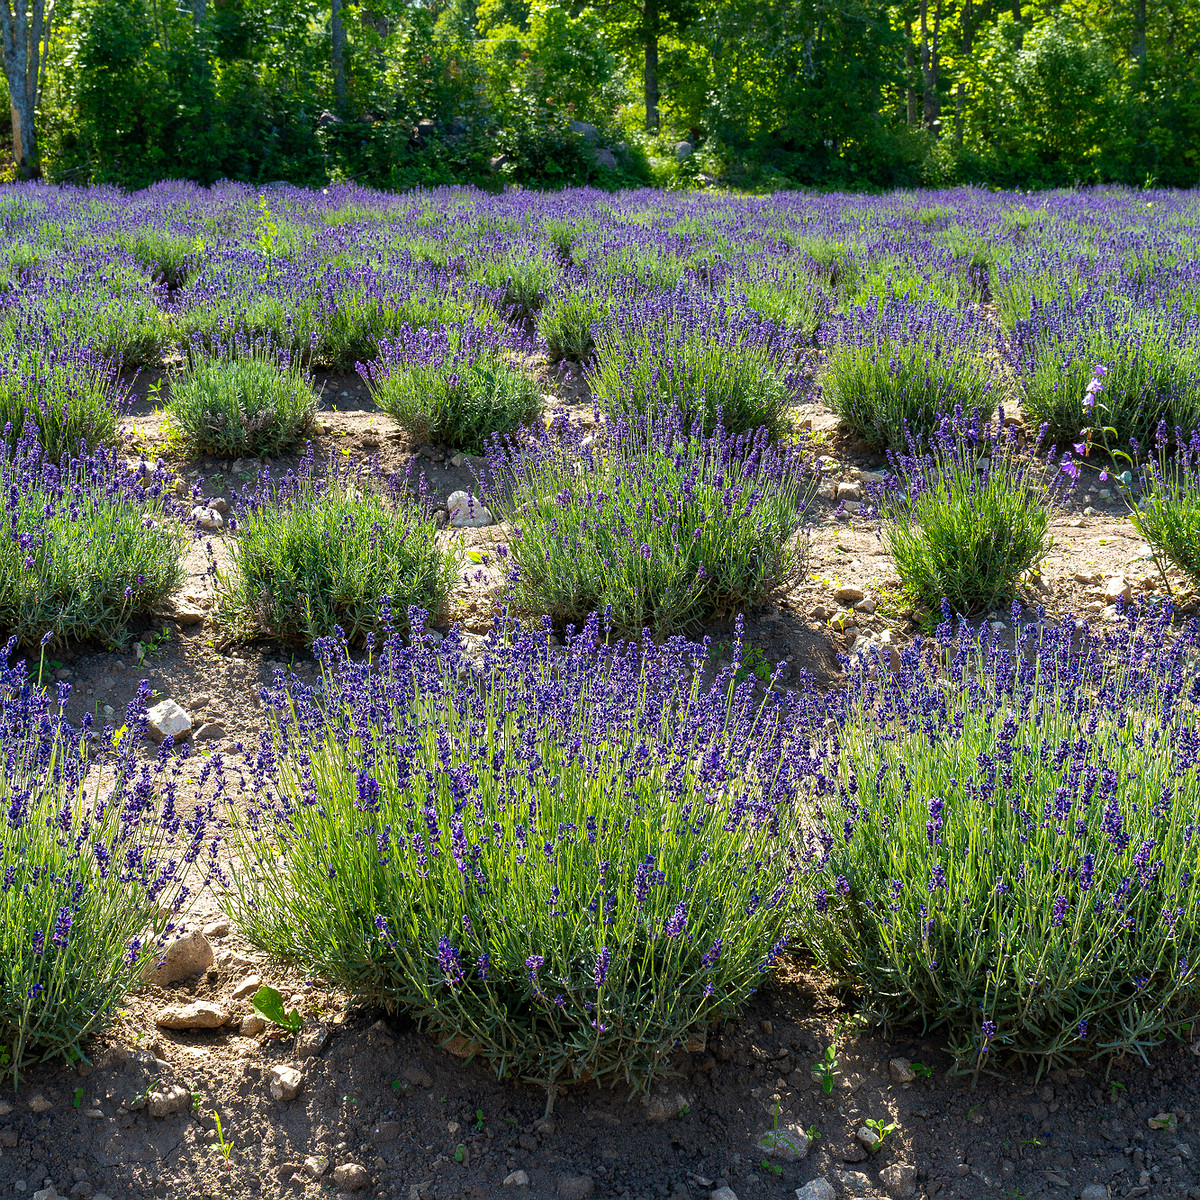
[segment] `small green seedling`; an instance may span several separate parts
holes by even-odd
[[[766,1158],[762,1159],[760,1164],[763,1169],[768,1172],[775,1175],[782,1175],[782,1167],[778,1165],[770,1163]]]
[[[262,986],[252,998],[252,1006],[262,1017],[294,1035],[298,1035],[301,1028],[302,1020],[299,1012],[294,1010],[290,1013],[286,1012],[281,994],[274,987]]]
[[[915,1075],[922,1078],[931,1078],[933,1074],[933,1069],[926,1064],[915,1062],[910,1063],[910,1068]]]
[[[73,1101],[73,1107],[77,1109],[80,1107],[83,1099],[84,1090],[81,1086],[75,1089]]]
[[[214,1149],[221,1153],[226,1163],[229,1163],[230,1156],[235,1147],[232,1139],[226,1139],[224,1135],[221,1119],[217,1110],[213,1110],[213,1115],[216,1125],[217,1137],[218,1141]]]
[[[822,1057],[814,1066],[813,1071],[820,1082],[825,1095],[831,1095],[834,1087],[835,1077],[839,1072],[839,1060],[837,1056],[836,1040],[826,1048]]]
[[[397,1092],[407,1095],[411,1090],[411,1086],[403,1080],[397,1079],[391,1082],[392,1089]]]
[[[1110,1080],[1110,1100],[1115,1101],[1118,1091],[1122,1091],[1126,1090],[1125,1085],[1115,1080]]]
[[[475,1116],[475,1128],[476,1132],[480,1132],[483,1130],[484,1122],[484,1114],[482,1109],[477,1109]]]
[[[456,1148],[454,1154],[454,1158],[456,1162],[461,1164],[464,1160],[465,1156],[465,1147],[463,1144],[459,1144]]]
[[[805,1131],[806,1136],[810,1142],[814,1142],[818,1140],[822,1137],[821,1131],[813,1124],[808,1127]]]
[[[1148,1126],[1154,1130],[1164,1130],[1176,1128],[1178,1123],[1177,1117],[1172,1112],[1160,1112],[1153,1117],[1148,1119]]]
[[[869,1119],[865,1121],[865,1126],[876,1133],[879,1139],[871,1149],[871,1153],[878,1153],[888,1135],[895,1131],[898,1125],[894,1122],[886,1122],[881,1119]]]

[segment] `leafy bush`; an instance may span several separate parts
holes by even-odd
[[[238,498],[231,568],[216,572],[217,615],[235,637],[266,636],[304,644],[342,629],[352,644],[362,644],[378,627],[380,597],[389,596],[397,605],[417,605],[442,617],[459,560],[455,547],[439,548],[434,520],[426,505],[406,499],[407,479],[381,477],[361,467],[332,468],[319,476],[310,451],[299,470],[274,483],[265,472],[251,492]]]
[[[956,612],[983,612],[1014,596],[1022,575],[1036,568],[1052,546],[1048,533],[1051,505],[1068,484],[1069,476],[1061,470],[1046,480],[1047,469],[1031,453],[1018,449],[1015,430],[1002,421],[995,426],[952,419],[943,421],[925,453],[912,446],[908,454],[891,456],[896,484],[883,495],[883,540],[892,556],[904,588],[913,597],[934,610],[945,599]]]
[[[468,658],[453,632],[439,653],[423,644],[416,614],[411,648],[391,639],[374,665],[356,663],[332,640],[317,644],[324,680],[313,690],[283,678],[267,696],[273,726],[255,760],[259,801],[232,833],[241,861],[232,892],[232,916],[253,944],[285,961],[303,964],[366,1003],[414,1014],[447,1040],[455,1035],[503,1075],[555,1084],[576,1079],[646,1084],[689,1033],[740,1008],[782,949],[794,870],[784,830],[800,773],[816,769],[813,757],[791,752],[787,700],[752,683],[734,687],[732,666],[702,692],[703,649],[680,642],[604,647],[595,618],[559,652],[548,633],[508,627],[493,635],[481,665]]]
[[[996,638],[944,622],[935,644],[907,649],[896,673],[869,663],[853,668],[847,691],[829,694],[841,750],[836,772],[824,791],[809,848],[815,861],[805,934],[821,962],[890,1019],[944,1029],[960,1067],[975,1069],[1011,1054],[1047,1069],[1077,1056],[1145,1050],[1193,1021],[1200,990],[1200,838],[1195,834],[1200,787],[1190,707],[1198,698],[1195,621],[1176,639],[1165,610],[1134,614],[1104,637],[1073,621],[1025,626],[1016,655]]]
[[[513,320],[527,320],[538,311],[557,273],[556,267],[535,251],[529,252],[507,253],[484,262],[477,269],[475,274],[484,287],[495,292],[499,307]]]
[[[989,419],[997,403],[992,393],[996,370],[988,355],[996,350],[982,324],[931,302],[915,304],[893,297],[871,307],[855,309],[844,321],[826,323],[820,334],[826,357],[820,376],[826,402],[838,414],[843,425],[874,448],[904,449],[911,437],[923,441],[941,420],[956,411]]]
[[[158,941],[183,917],[207,877],[184,880],[187,867],[199,860],[210,837],[208,871],[214,868],[216,843],[207,806],[201,804],[185,822],[175,808],[165,763],[147,766],[143,754],[147,684],[128,708],[126,729],[97,735],[86,717],[82,731],[67,725],[61,711],[69,687],[60,684],[58,697],[29,680],[24,663],[14,667],[0,666],[0,799],[5,815],[6,836],[0,842],[0,1074],[16,1083],[32,1065],[58,1057],[73,1065],[86,1057],[86,1041],[104,1029],[119,1002],[153,959]],[[3,659],[6,663],[15,647],[10,641]]]
[[[1052,437],[1074,442],[1086,427],[1094,441],[1107,448],[1122,449],[1136,443],[1146,446],[1153,441],[1160,421],[1189,433],[1200,426],[1200,321],[1178,308],[1140,310],[1122,298],[1084,293],[1080,298],[1033,305],[1031,319],[1017,322],[1015,337],[1018,366],[1025,389],[1024,409],[1034,421],[1047,426]],[[1084,404],[1095,362],[1107,365],[1102,400],[1093,411]]]
[[[489,329],[473,325],[405,330],[393,341],[382,343],[379,360],[357,366],[380,409],[393,417],[417,439],[471,450],[480,450],[491,433],[510,434],[536,417],[542,403],[535,382],[505,355],[502,339]]]
[[[513,602],[519,612],[548,615],[556,622],[581,623],[590,612],[602,612],[619,636],[636,636],[647,627],[657,636],[694,628],[703,620],[756,606],[793,574],[803,550],[795,538],[810,496],[800,451],[773,447],[765,431],[737,437],[720,432],[703,439],[698,422],[690,435],[674,420],[649,429],[618,426],[585,446],[581,431],[559,418],[535,442],[493,446],[489,454],[490,485],[495,494],[493,503],[514,526],[506,554]]]
[[[93,451],[101,444],[117,441],[119,417],[131,398],[120,387],[115,365],[84,348],[61,349],[26,327],[7,343],[0,337],[0,428],[8,429],[7,440],[10,447],[25,437],[36,437],[49,458],[57,460],[68,454]]]
[[[1176,431],[1177,446],[1173,454],[1167,455],[1165,425],[1159,435],[1159,460],[1145,466],[1140,473],[1141,497],[1130,508],[1129,518],[1137,533],[1150,544],[1160,571],[1169,563],[1185,573],[1196,587],[1200,587],[1200,432],[1194,432],[1186,442],[1181,430]]]
[[[588,380],[593,396],[614,418],[657,421],[676,414],[686,428],[699,417],[708,435],[720,425],[735,435],[766,426],[774,436],[783,431],[799,380],[788,366],[795,354],[786,331],[733,301],[681,289],[674,293],[645,295],[613,305],[612,317],[601,330]]]
[[[127,252],[149,275],[153,281],[165,284],[169,289],[176,289],[184,283],[194,266],[197,250],[196,239],[161,228],[143,227],[129,233],[118,233],[113,241]]]
[[[52,645],[93,639],[110,645],[121,642],[127,622],[136,615],[152,613],[182,580],[180,537],[165,519],[170,510],[165,473],[144,463],[130,469],[113,449],[53,464],[36,444],[26,441],[0,451],[0,488],[6,537],[0,541],[0,629],[16,637],[21,645],[36,645],[46,635]]]
[[[546,301],[537,318],[537,332],[545,340],[550,361],[555,362],[566,360],[584,363],[594,352],[596,331],[609,313],[609,305],[601,298],[572,290],[552,297]]]
[[[273,455],[293,445],[309,432],[319,400],[304,370],[285,353],[271,353],[262,345],[238,342],[213,358],[194,348],[190,365],[172,379],[168,411],[176,434],[188,452],[230,459],[246,455]]]

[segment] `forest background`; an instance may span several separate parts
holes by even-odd
[[[965,184],[1028,188],[1096,183],[1193,187],[1200,183],[1200,1],[1188,0],[926,0],[898,5],[862,0],[601,0],[592,4],[521,0],[0,0],[7,96],[0,96],[0,171],[6,177],[140,187],[164,178],[322,184],[344,180],[389,189],[457,183],[537,186],[721,185],[763,191],[786,187],[867,189]]]

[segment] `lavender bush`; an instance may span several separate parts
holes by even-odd
[[[806,937],[823,966],[861,990],[880,1015],[943,1030],[961,1068],[974,1070],[1017,1056],[1042,1071],[1073,1059],[1129,1051],[1140,1054],[1193,1022],[1200,993],[1200,786],[1192,712],[1200,696],[1196,667],[1196,622],[1176,637],[1165,609],[1128,613],[1113,632],[1101,636],[1074,622],[1027,624],[1014,653],[988,631],[978,636],[961,623],[956,636],[947,615],[935,644],[906,649],[896,672],[865,662],[852,668],[847,690],[829,695],[840,753],[806,843],[813,870],[805,907]]]
[[[995,423],[964,419],[960,413],[942,420],[925,450],[911,443],[907,453],[890,455],[893,484],[882,493],[883,540],[894,560],[902,585],[913,599],[933,610],[946,600],[957,613],[983,612],[1014,598],[1022,576],[1036,568],[1052,547],[1048,531],[1052,506],[1069,487],[1073,464],[1066,462],[1067,471],[1049,469],[1028,450],[1020,448],[1014,427],[1005,424],[1003,410]]]
[[[535,418],[542,403],[535,382],[507,356],[502,338],[489,328],[469,324],[461,326],[403,330],[396,339],[382,344],[379,360],[357,366],[380,409],[392,416],[419,441],[430,441],[468,450],[480,450],[491,433],[509,434]]]
[[[721,426],[735,435],[766,427],[774,437],[783,431],[801,381],[790,365],[796,351],[785,331],[737,303],[682,290],[614,303],[611,320],[601,328],[587,379],[595,399],[614,419],[661,421],[675,415],[688,428],[699,418],[708,435]]]
[[[86,1059],[86,1042],[104,1029],[119,1002],[153,959],[161,939],[178,927],[195,897],[215,869],[217,847],[213,805],[201,802],[188,813],[179,808],[176,785],[165,758],[147,767],[142,754],[148,688],[144,684],[119,731],[71,727],[61,714],[70,686],[59,683],[57,697],[30,679],[24,665],[0,667],[0,801],[6,818],[0,842],[0,1076],[16,1084],[33,1064],[61,1057],[70,1065]],[[2,659],[6,664],[16,647],[10,641]]]
[[[236,339],[213,356],[193,345],[188,366],[172,378],[168,411],[175,436],[188,453],[228,458],[250,455],[274,455],[294,445],[309,432],[319,401],[306,371],[285,352],[273,351],[267,345]]]
[[[1195,587],[1200,587],[1200,431],[1193,432],[1189,438],[1180,430],[1175,430],[1173,451],[1168,446],[1169,437],[1164,423],[1158,432],[1158,459],[1145,464],[1139,472],[1140,496],[1130,499],[1129,520],[1136,530],[1150,545],[1157,565],[1164,576],[1167,564],[1173,565],[1186,574]]]
[[[954,410],[988,420],[996,408],[994,339],[977,319],[950,311],[933,302],[915,303],[893,296],[876,304],[855,309],[841,321],[825,323],[820,336],[826,358],[820,376],[825,399],[846,428],[875,448],[903,449],[911,437],[922,441]]]
[[[233,637],[265,636],[306,644],[341,629],[352,645],[361,645],[378,627],[380,597],[390,596],[443,617],[460,556],[456,544],[438,545],[436,524],[426,501],[409,499],[409,479],[404,476],[384,477],[369,464],[317,467],[311,447],[298,469],[275,482],[265,470],[249,493],[235,497],[237,538],[231,546],[232,566],[215,572],[218,619]]]
[[[152,613],[182,580],[180,533],[169,518],[172,508],[165,471],[143,462],[131,468],[112,450],[54,463],[35,442],[22,441],[13,448],[0,450],[0,494],[3,498],[3,535],[0,539],[0,629],[15,636],[20,645],[36,645],[45,635],[51,645],[89,640],[119,644],[131,617]]]
[[[703,437],[699,420],[689,433],[675,418],[652,426],[618,424],[600,435],[587,436],[563,416],[534,441],[493,445],[488,457],[493,504],[513,526],[504,555],[513,605],[522,612],[580,624],[590,612],[602,612],[619,636],[636,636],[647,627],[659,636],[696,627],[705,620],[760,605],[772,589],[787,582],[801,559],[803,547],[796,537],[811,495],[811,476],[800,447],[778,448],[765,433]]]
[[[736,664],[702,690],[703,649],[678,641],[605,647],[595,618],[561,650],[547,632],[498,627],[481,662],[467,657],[453,632],[439,653],[423,643],[420,614],[411,613],[412,645],[390,638],[373,662],[355,663],[334,640],[317,644],[324,680],[312,690],[279,674],[266,696],[273,725],[251,767],[258,802],[230,833],[237,857],[231,915],[253,944],[287,962],[301,963],[364,1002],[411,1013],[447,1040],[457,1036],[501,1075],[553,1085],[574,1080],[647,1084],[688,1036],[743,1005],[782,950],[796,874],[788,843],[798,784],[820,761],[792,747],[800,702],[733,680]]]

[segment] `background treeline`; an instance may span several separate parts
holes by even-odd
[[[1091,182],[1193,186],[1200,182],[1200,4],[1193,0],[931,0],[892,6],[872,0],[600,0],[593,4],[512,0],[59,0],[0,0],[0,20],[7,20],[6,77],[14,99],[9,172],[74,182],[114,182],[134,188],[165,177],[315,184],[346,179],[387,188],[456,183],[535,185],[720,182],[749,189],[797,185],[853,188],[972,182],[1027,188]]]

